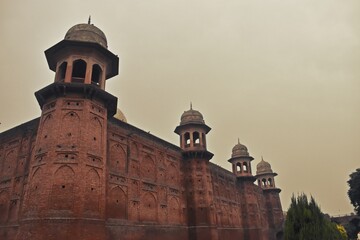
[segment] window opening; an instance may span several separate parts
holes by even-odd
[[[243,170],[244,172],[248,172],[248,166],[246,162],[244,162],[243,165]]]
[[[200,145],[200,136],[198,132],[194,132],[193,135],[194,146],[196,146]]]
[[[100,66],[96,64],[92,66],[92,72],[91,83],[95,85],[100,86],[100,82],[102,73],[102,70]]]
[[[190,133],[186,132],[184,136],[185,140],[185,147],[189,147],[190,145]]]
[[[83,60],[79,59],[79,60],[74,61],[73,66],[72,77],[72,81],[75,82],[83,83],[85,79],[86,69],[86,62]]]

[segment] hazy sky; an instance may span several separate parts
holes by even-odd
[[[230,170],[229,157],[238,137],[247,147],[254,158],[253,169],[262,157],[271,163],[273,170],[279,174],[275,181],[282,190],[281,195],[284,211],[288,208],[292,193],[304,192],[313,195],[324,211],[331,214],[348,213],[352,211],[347,195],[347,176],[360,165],[360,0],[196,0],[140,0],[88,1],[70,0],[55,1],[37,0],[0,0],[0,66],[1,78],[0,99],[0,132],[39,116],[40,110],[33,93],[54,81],[54,73],[49,70],[43,51],[61,41],[69,28],[76,24],[87,22],[88,14],[92,15],[92,23],[104,31],[108,39],[109,50],[120,56],[120,75],[108,80],[106,90],[120,98],[118,104],[125,114],[129,123],[177,145],[178,137],[173,131],[179,122],[181,114],[188,109],[191,100],[194,108],[203,114],[206,122],[213,129],[207,136],[208,147],[215,155],[211,161]]]

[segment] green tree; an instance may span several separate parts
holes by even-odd
[[[342,240],[347,238],[343,237],[337,228],[335,224],[326,219],[312,196],[309,202],[306,194],[301,194],[296,198],[292,195],[291,204],[287,213],[284,230],[284,234],[285,240]]]
[[[350,174],[350,178],[347,183],[348,183],[349,186],[348,195],[352,204],[354,207],[357,214],[358,215],[360,215],[360,169],[359,167],[356,171]]]

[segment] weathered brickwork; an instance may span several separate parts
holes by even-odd
[[[55,72],[55,82],[35,93],[42,111],[41,117],[28,122],[0,134],[0,239],[10,240],[89,239],[119,239],[138,240],[142,239],[179,240],[193,239],[202,240],[232,239],[249,240],[270,240],[281,239],[283,215],[279,196],[280,189],[276,188],[270,164],[264,161],[258,164],[256,176],[252,174],[251,163],[253,159],[245,146],[239,143],[233,148],[231,157],[232,173],[210,162],[214,155],[207,150],[206,135],[211,129],[206,125],[200,112],[190,109],[182,114],[180,123],[174,131],[180,136],[180,147],[176,146],[114,117],[117,99],[105,91],[105,81],[118,73],[118,58],[108,50],[105,35],[92,24],[79,24],[70,29],[63,40],[45,52],[51,70]],[[253,184],[258,179],[258,185]]]

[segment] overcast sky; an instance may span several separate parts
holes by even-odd
[[[196,0],[140,0],[88,1],[70,0],[55,1],[37,0],[0,0],[0,67],[1,77],[0,100],[0,132],[4,131],[39,116],[40,110],[33,93],[54,81],[54,73],[49,70],[43,52],[61,40],[69,28],[78,23],[85,23],[91,13],[93,23],[105,32],[110,50],[120,56],[120,75],[108,80],[106,90],[119,98],[118,105],[126,115],[128,122],[178,146],[178,137],[173,131],[179,123],[181,114],[188,109],[191,100],[194,109],[199,110],[212,130],[207,137],[208,147],[215,155],[211,161],[230,170],[229,160],[232,148],[237,142],[237,138],[248,147],[250,154],[254,157],[253,170],[261,158],[271,163],[273,170],[279,174],[275,181],[282,190],[281,195],[284,211],[288,208],[291,195],[303,192],[313,195],[324,211],[334,215],[353,211],[347,196],[347,176],[360,165],[360,0]]]

